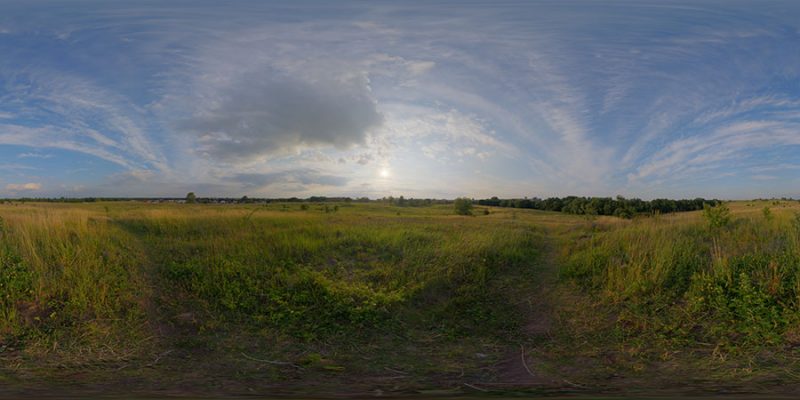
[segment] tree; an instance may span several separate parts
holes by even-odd
[[[454,203],[454,207],[456,214],[461,215],[472,215],[472,206],[473,208],[472,200],[468,198],[457,198]]]
[[[630,219],[633,218],[633,211],[627,207],[620,207],[615,209],[614,214],[616,216],[620,218],[626,219]]]
[[[190,192],[186,195],[186,199],[185,200],[187,204],[192,204],[196,203],[196,194],[195,196],[194,192]]]

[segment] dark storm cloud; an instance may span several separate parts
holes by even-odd
[[[245,161],[264,155],[301,146],[328,145],[340,148],[363,142],[369,130],[380,125],[383,119],[370,95],[366,80],[362,78],[317,80],[308,81],[266,71],[262,73],[246,74],[230,83],[209,106],[184,123],[181,127],[200,136],[201,150],[214,158],[230,162]]]

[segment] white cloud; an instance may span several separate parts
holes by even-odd
[[[436,63],[432,61],[414,61],[407,63],[407,67],[411,73],[415,75],[419,75],[427,72],[435,67]]]
[[[37,191],[41,190],[42,186],[40,183],[24,183],[20,184],[7,184],[5,188],[9,191],[13,192],[30,191]]]
[[[42,149],[65,149],[110,161],[124,168],[103,190],[181,190],[191,183],[211,190],[237,190],[271,179],[270,190],[303,193],[327,180],[326,190],[356,190],[371,182],[370,190],[417,190],[402,175],[407,170],[427,179],[425,187],[443,194],[441,181],[458,182],[459,189],[489,190],[493,182],[512,195],[537,195],[522,190],[539,190],[557,193],[615,194],[621,187],[649,192],[654,181],[679,188],[741,164],[738,176],[768,175],[800,161],[792,152],[800,125],[797,95],[781,83],[797,81],[800,56],[784,50],[796,42],[793,13],[739,13],[734,5],[722,12],[703,5],[612,4],[588,13],[575,6],[534,2],[510,7],[447,7],[429,3],[424,10],[403,4],[369,3],[341,13],[322,13],[307,7],[282,6],[277,15],[268,2],[248,8],[188,9],[176,4],[130,7],[112,3],[87,7],[74,14],[27,19],[22,14],[8,18],[29,32],[42,31],[30,40],[58,46],[88,64],[62,69],[58,51],[0,60],[0,144],[30,147],[28,162],[35,163]],[[369,180],[376,166],[391,165],[394,179],[381,186]],[[712,12],[718,17],[701,26],[684,24],[686,20]],[[457,168],[462,161],[480,164],[480,179]],[[414,10],[416,18],[396,18]]]
[[[103,148],[90,143],[84,143],[78,140],[60,139],[63,137],[69,138],[73,136],[73,132],[56,126],[45,126],[34,128],[16,125],[6,125],[0,124],[0,144],[32,147],[41,149],[52,148],[56,148],[78,152],[109,161],[127,168],[136,168],[136,163],[110,149]]]
[[[18,164],[0,164],[0,170],[36,170],[39,168],[33,166]]]
[[[140,109],[118,94],[103,88],[87,79],[49,70],[27,70],[22,73],[18,72],[0,71],[0,76],[7,77],[6,90],[0,97],[0,102],[7,104],[29,104],[20,110],[30,120],[39,121],[38,125],[29,123],[25,125],[0,122],[0,144],[22,145],[37,148],[60,148],[80,152],[108,160],[127,167],[147,165],[163,171],[168,170],[165,158],[151,141],[143,127],[145,118]]]
[[[673,141],[661,150],[657,152],[645,163],[640,166],[635,173],[629,175],[629,181],[635,181],[653,176],[660,177],[672,175],[689,167],[700,166],[716,162],[734,159],[738,156],[750,153],[757,149],[773,148],[783,146],[800,146],[800,135],[796,135],[800,128],[800,124],[778,121],[740,121],[719,127],[708,134],[693,136]]]
[[[17,155],[17,158],[25,158],[44,159],[48,159],[53,157],[53,155],[51,154],[35,153],[21,153]]]
[[[518,153],[515,148],[502,140],[481,121],[474,116],[462,113],[454,109],[443,111],[422,107],[412,107],[404,105],[394,104],[386,107],[389,117],[381,134],[391,143],[405,147],[422,145],[421,149],[425,155],[434,159],[447,160],[450,155],[469,156],[476,156],[480,153],[480,158],[485,158],[489,155],[497,153],[505,157],[515,157]],[[479,153],[476,149],[482,149]]]
[[[758,175],[753,175],[751,178],[755,180],[763,181],[767,181],[779,179],[777,176],[776,176],[760,174]]]
[[[800,164],[780,163],[782,164],[768,165],[763,165],[750,168],[750,171],[755,172],[783,171],[788,170],[800,170]]]

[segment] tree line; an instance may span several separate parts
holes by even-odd
[[[723,202],[716,199],[708,200],[701,198],[676,200],[666,199],[643,200],[636,198],[629,199],[619,196],[615,198],[607,197],[586,197],[570,196],[564,197],[508,199],[501,199],[495,196],[487,199],[474,200],[463,198],[473,204],[488,206],[543,210],[582,215],[605,215],[629,218],[641,214],[667,213],[702,210],[705,204],[715,206]],[[252,198],[245,196],[240,198],[218,197],[198,197],[190,193],[184,198],[115,198],[111,197],[59,198],[32,198],[0,199],[0,202],[76,202],[119,201],[182,202],[204,204],[235,203],[244,204],[281,202],[346,203],[359,203],[376,202],[403,207],[417,207],[441,204],[453,204],[455,200],[425,198],[387,197],[373,200],[366,197],[355,198],[341,197],[312,196],[304,199],[295,197],[283,198]]]
[[[615,198],[607,197],[588,197],[568,196],[562,198],[554,197],[543,199],[538,198],[508,199],[501,199],[497,197],[477,200],[477,205],[530,209],[561,212],[580,215],[604,215],[631,218],[638,214],[670,213],[677,212],[702,210],[705,204],[715,206],[723,202],[716,199],[708,200],[701,198],[676,200],[668,199],[662,199],[644,200],[636,198],[629,199],[619,196]]]

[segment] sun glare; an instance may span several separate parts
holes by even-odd
[[[384,178],[388,178],[390,176],[390,172],[388,168],[381,168],[379,172],[380,177]]]

